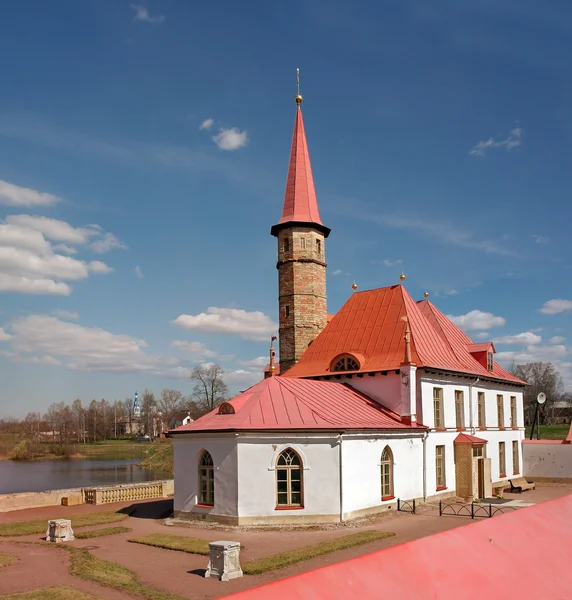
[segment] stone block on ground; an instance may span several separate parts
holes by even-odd
[[[73,530],[71,524],[71,520],[65,519],[48,520],[48,527],[46,535],[46,541],[58,543],[66,541],[71,541],[75,539]]]
[[[209,562],[205,577],[216,577],[221,581],[227,581],[231,579],[242,577],[243,573],[240,566],[239,553],[240,555],[240,542],[226,541],[218,541],[209,543]]]

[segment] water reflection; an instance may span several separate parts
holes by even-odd
[[[47,490],[142,482],[170,478],[163,472],[141,467],[138,460],[95,461],[91,460],[45,460],[20,462],[10,461],[0,461],[0,494],[24,492],[31,492]]]

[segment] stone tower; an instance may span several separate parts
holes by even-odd
[[[278,241],[279,317],[279,354],[280,374],[284,373],[299,360],[306,349],[327,324],[325,241],[331,230],[323,225],[320,218],[305,133],[301,108],[302,96],[298,93],[295,99],[297,107],[282,217],[278,223],[271,228],[271,233]]]

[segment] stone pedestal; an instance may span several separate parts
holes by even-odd
[[[75,539],[73,530],[71,524],[71,520],[64,519],[48,520],[48,529],[46,535],[46,540],[52,542],[60,543],[66,541],[71,541]]]
[[[220,581],[225,581],[244,576],[239,563],[240,543],[231,541],[216,541],[209,544],[209,562],[205,577],[218,577]]]

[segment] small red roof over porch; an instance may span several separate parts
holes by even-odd
[[[488,443],[488,440],[487,440],[463,433],[461,433],[455,438],[454,443],[457,444],[464,444],[469,443],[473,445],[479,445]]]

